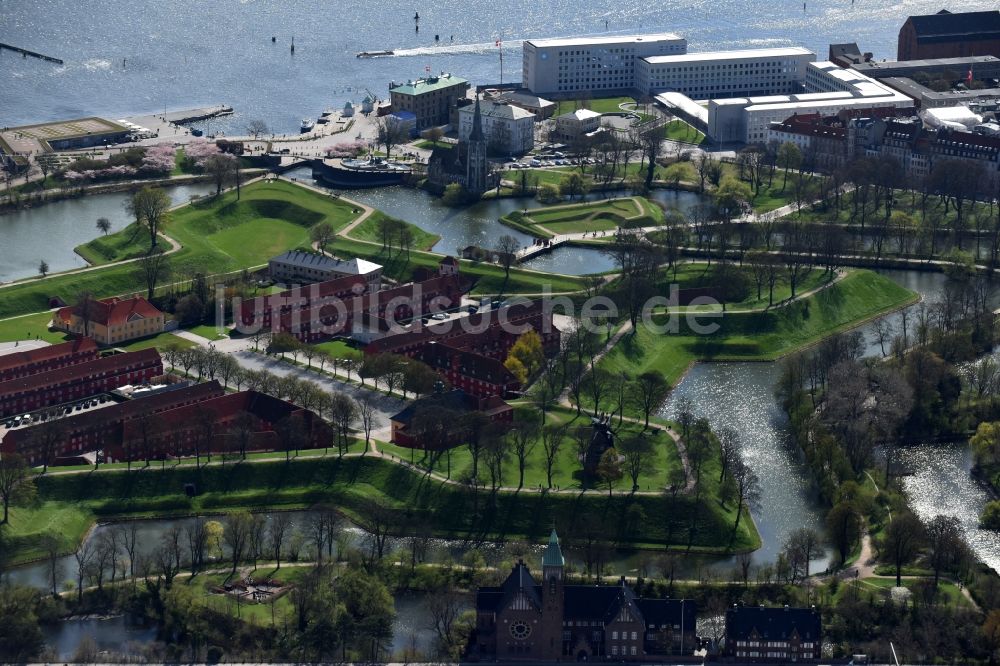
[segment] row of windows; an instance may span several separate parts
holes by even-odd
[[[629,639],[629,632],[625,631],[621,631],[621,639],[624,640]],[[612,640],[618,640],[619,636],[619,631],[612,631]],[[638,636],[636,631],[631,631],[631,640],[637,640]]]
[[[620,655],[625,656],[629,655],[633,656],[637,656],[637,647],[633,645],[634,646],[621,646],[620,651],[619,650],[619,646],[615,645],[611,645],[611,655],[616,656]]]

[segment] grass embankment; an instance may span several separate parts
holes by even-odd
[[[53,532],[67,551],[79,542],[92,520],[224,512],[236,509],[301,508],[327,502],[353,519],[363,519],[377,499],[395,509],[395,531],[400,532],[415,524],[428,524],[435,535],[449,538],[541,540],[555,524],[569,534],[598,524],[609,542],[628,547],[673,547],[694,552],[723,552],[758,548],[760,538],[746,520],[733,534],[731,516],[713,500],[700,501],[680,495],[673,499],[662,495],[608,496],[602,492],[552,494],[533,492],[500,492],[494,498],[486,488],[476,492],[460,486],[438,482],[386,460],[369,457],[327,458],[205,467],[155,467],[130,473],[122,471],[39,477],[37,509],[15,508],[10,528],[4,530],[4,550],[12,563],[40,556],[42,535]],[[188,482],[204,492],[195,497],[187,497],[182,490]]]
[[[575,430],[581,427],[591,431],[590,416],[584,412],[579,418],[573,409],[554,408],[546,415],[546,424],[560,424],[568,426],[553,467],[553,486],[560,489],[594,489],[607,493],[607,485],[584,480],[576,452]],[[682,465],[673,439],[661,432],[654,431],[650,438],[654,445],[653,452],[645,463],[638,481],[641,491],[667,488],[669,475]],[[442,455],[435,465],[422,451],[399,447],[389,444],[379,444],[380,451],[391,454],[405,461],[411,461],[444,476],[449,470],[448,455]],[[536,490],[547,485],[544,450],[537,441],[527,457],[524,488]],[[451,479],[462,480],[471,477],[472,457],[465,446],[452,450],[450,458]],[[512,451],[504,464],[502,482],[505,487],[516,487],[519,481],[518,462]],[[637,435],[642,429],[641,425],[625,421],[617,435],[620,440]],[[626,474],[613,484],[616,491],[632,491],[632,479]],[[478,470],[481,482],[489,476],[482,459]]]
[[[96,238],[75,248],[75,252],[86,260],[90,265],[100,265],[112,262],[135,258],[145,255],[149,249],[149,236],[147,230],[133,223],[122,230],[113,234]],[[161,237],[160,242],[165,249],[170,247]]]
[[[501,218],[501,222],[540,237],[551,237],[555,235],[600,231],[612,231],[620,227],[638,227],[655,226],[661,224],[664,218],[663,210],[643,197],[634,197],[565,204],[531,209],[526,213],[516,210]]]
[[[855,326],[873,317],[915,301],[918,296],[887,278],[866,270],[856,270],[830,287],[804,299],[765,312],[730,313],[700,320],[705,324],[717,323],[720,328],[712,335],[698,335],[692,332],[683,316],[678,320],[678,333],[658,334],[641,325],[634,335],[626,336],[600,363],[603,368],[636,376],[648,370],[658,370],[675,383],[689,364],[695,360],[770,361],[814,343],[826,337]],[[662,326],[666,321],[666,315],[657,315],[653,322]]]
[[[350,204],[312,192],[288,182],[277,181],[272,183],[257,182],[243,188],[239,202],[234,192],[193,202],[172,212],[163,227],[163,232],[180,242],[182,249],[170,256],[170,265],[174,276],[189,276],[196,273],[217,274],[264,264],[272,255],[309,243],[309,228],[321,221],[328,221],[338,230],[358,216]],[[81,291],[88,291],[96,297],[106,297],[135,291],[137,283],[135,266],[123,265],[66,275],[54,275],[45,279],[13,284],[0,290],[0,318],[41,311],[48,307],[49,298],[57,296],[70,303]],[[114,248],[120,234],[132,235],[127,229],[100,240]],[[103,258],[108,262],[121,260],[127,256],[110,255]]]
[[[891,589],[895,586],[895,576],[882,578],[867,578],[842,584],[834,596],[834,601],[839,602],[846,598],[856,598],[864,600],[869,600],[874,603],[879,603],[888,597]],[[935,595],[939,600],[950,605],[962,607],[972,608],[972,605],[955,583],[945,580],[940,580]],[[903,587],[911,591],[915,598],[922,598],[924,586],[932,584],[933,578],[911,578],[902,580]]]
[[[702,144],[705,140],[705,135],[683,120],[677,119],[671,121],[664,126],[664,138],[675,141],[690,143],[698,145]]]
[[[382,236],[379,229],[382,220],[391,217],[380,211],[376,211],[349,233],[350,238],[382,244]],[[397,221],[408,227],[412,236],[412,248],[420,250],[429,250],[440,240],[440,236],[428,232],[413,224],[401,221]]]

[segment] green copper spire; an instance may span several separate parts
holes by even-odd
[[[553,527],[550,537],[549,542],[543,557],[543,568],[550,567],[563,567],[565,561],[561,549],[558,536],[556,531]]]

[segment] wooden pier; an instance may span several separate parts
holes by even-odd
[[[65,62],[61,59],[49,56],[36,52],[0,42],[0,51],[7,50],[19,53],[24,57],[34,57],[46,61],[62,65]]]

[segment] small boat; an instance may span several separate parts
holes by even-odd
[[[370,58],[390,56],[394,55],[394,50],[384,50],[382,51],[365,51],[357,53],[356,56],[358,58]]]
[[[315,126],[314,120],[307,118],[302,120],[300,127],[300,133],[306,133],[312,131]]]
[[[334,114],[335,113],[335,109],[331,108],[326,108],[321,114],[321,118],[329,116]]]

